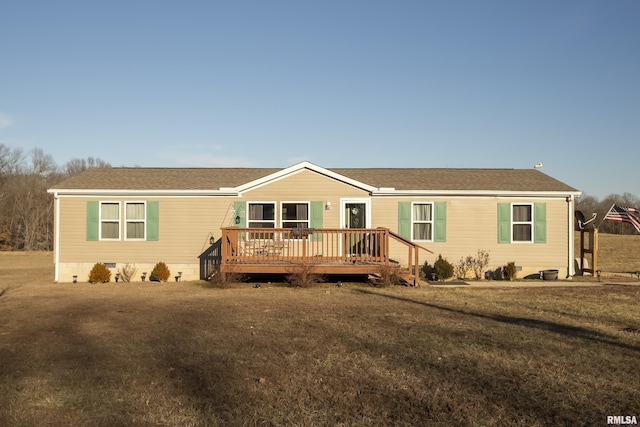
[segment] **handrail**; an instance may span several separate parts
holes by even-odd
[[[366,263],[372,265],[389,265],[391,261],[390,256],[390,240],[392,239],[408,247],[408,267],[414,278],[414,284],[419,278],[419,249],[434,253],[428,249],[411,241],[384,227],[374,228],[310,228],[300,229],[278,228],[254,228],[222,227],[222,238],[221,265],[240,264],[299,263],[314,264],[323,264],[335,262],[343,263]]]

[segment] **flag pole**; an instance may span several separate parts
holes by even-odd
[[[604,221],[609,213],[610,213],[614,206],[616,206],[616,205],[615,201],[607,212],[603,217],[600,222],[597,228],[600,228],[601,225]]]

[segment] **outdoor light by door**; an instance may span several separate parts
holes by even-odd
[[[213,236],[211,236],[209,240],[210,245],[213,245],[215,242],[215,240]]]
[[[77,275],[73,275],[73,283],[77,283]]]
[[[143,282],[145,281],[147,274],[147,272],[143,272],[141,278]]]
[[[601,278],[601,270],[597,269],[599,270],[596,270],[597,275],[598,279],[599,282]]]
[[[116,283],[118,282],[120,277],[120,273],[116,273],[115,278]]]

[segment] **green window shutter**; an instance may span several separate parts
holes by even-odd
[[[247,221],[246,202],[244,201],[234,201],[234,209],[235,215],[233,219],[233,226],[241,228],[246,228]]]
[[[99,240],[99,201],[88,201],[86,209],[86,241],[95,241]]]
[[[446,242],[446,202],[434,202],[434,242]]]
[[[410,240],[411,238],[411,202],[398,202],[398,233],[400,236]]]
[[[498,243],[511,243],[511,203],[498,203]]]
[[[546,203],[534,203],[534,243],[546,243]]]
[[[324,205],[322,201],[311,201],[310,208],[311,208],[310,225],[311,228],[323,228],[323,223]],[[322,241],[322,234],[318,233],[314,235],[314,241]]]
[[[148,201],[146,204],[147,213],[146,211],[146,241],[159,241],[159,201]]]

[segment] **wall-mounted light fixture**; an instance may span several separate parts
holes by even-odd
[[[118,282],[120,277],[120,273],[116,273],[115,275],[115,279],[116,283]]]
[[[175,281],[178,282],[181,280],[182,272],[178,272],[178,274],[179,275],[175,276]]]
[[[73,283],[77,283],[77,277],[78,277],[77,275],[73,275]]]
[[[210,246],[211,244],[212,246],[215,242],[215,238],[214,240],[213,234],[209,239]]]
[[[143,282],[145,281],[147,274],[147,272],[143,272],[141,278]]]
[[[597,269],[599,270],[596,270],[597,275],[599,283],[601,279],[601,270]]]
[[[330,210],[331,206],[331,202],[330,201],[326,201],[325,204],[325,210]]]

